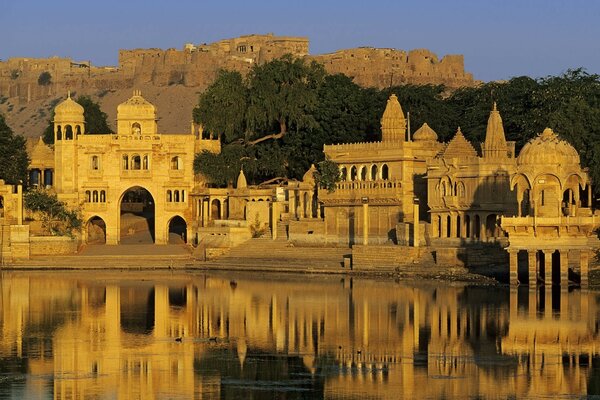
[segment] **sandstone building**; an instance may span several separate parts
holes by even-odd
[[[347,49],[324,55],[309,55],[309,40],[305,37],[276,36],[272,34],[259,35],[253,34],[222,40],[209,44],[187,44],[181,49],[141,49],[119,50],[118,66],[96,67],[89,61],[74,61],[68,58],[12,58],[0,62],[0,97],[16,98],[26,101],[60,95],[68,90],[104,90],[134,88],[146,83],[157,86],[180,85],[203,89],[213,81],[219,68],[239,71],[245,74],[253,65],[265,63],[286,54],[318,61],[331,73],[342,73],[354,78],[356,83],[363,86],[380,88],[407,83],[418,84],[444,84],[451,88],[472,86],[476,83],[470,73],[465,72],[463,57],[459,55],[448,55],[439,60],[435,54],[425,49],[407,51],[392,49],[364,48]],[[38,78],[42,72],[49,72],[52,78],[50,84],[38,85]]]

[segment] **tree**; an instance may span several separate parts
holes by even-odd
[[[41,73],[38,78],[38,85],[43,86],[49,86],[52,82],[52,76],[49,71],[45,71]]]
[[[315,174],[315,180],[319,188],[326,189],[330,193],[334,192],[336,187],[336,183],[341,180],[340,172],[336,163],[328,159],[325,159],[317,164],[317,171]]]
[[[268,140],[283,138],[290,129],[310,129],[318,126],[312,113],[315,109],[318,101],[316,90],[322,82],[326,74],[323,66],[315,62],[308,64],[302,59],[294,59],[291,55],[287,55],[262,65],[257,65],[253,68],[248,77],[249,101],[246,115],[247,129],[247,138],[252,145]]]
[[[43,228],[53,235],[64,235],[73,236],[73,232],[79,230],[82,225],[82,219],[77,210],[70,210],[65,203],[59,200],[55,194],[42,189],[34,189],[26,192],[23,197],[24,207],[29,210],[38,214],[41,220]]]
[[[27,181],[27,171],[29,163],[29,158],[26,149],[26,141],[24,137],[19,135],[14,135],[12,131],[5,121],[4,116],[0,114],[0,178],[9,184],[21,184]]]
[[[86,125],[86,134],[102,134],[113,133],[108,124],[107,119],[108,119],[107,114],[102,111],[99,104],[90,97],[83,95],[78,97],[75,101],[81,105],[84,109],[84,117]],[[54,144],[54,123],[52,122],[54,119],[54,113],[53,111],[50,119],[49,119],[48,124],[43,134],[43,141],[47,144]]]
[[[247,107],[248,95],[247,88],[240,73],[236,71],[230,71],[220,70],[216,79],[205,92],[200,95],[199,102],[193,111],[193,116],[195,123],[202,124],[204,129],[220,139],[223,134],[227,142],[231,142],[241,137],[245,129],[245,119]]]

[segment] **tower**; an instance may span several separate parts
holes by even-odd
[[[508,157],[508,148],[505,136],[502,120],[499,112],[497,109],[495,101],[493,107],[493,108],[488,119],[485,141],[482,146],[482,154],[484,158],[504,158]]]
[[[399,102],[395,94],[392,94],[388,100],[386,107],[381,120],[382,141],[405,141],[406,135],[406,120]]]
[[[56,177],[55,178],[55,186],[58,193],[73,193],[77,187],[77,142],[78,136],[84,134],[85,130],[84,108],[72,99],[69,92],[66,100],[65,100],[55,107],[54,128],[55,164]]]

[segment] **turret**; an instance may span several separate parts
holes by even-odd
[[[497,109],[495,101],[493,107],[493,108],[488,119],[485,141],[482,146],[482,154],[484,158],[506,158],[508,155],[508,148],[505,136],[502,120],[499,112]]]
[[[72,99],[69,90],[67,99],[56,106],[54,120],[54,137],[55,143],[64,140],[75,140],[79,134],[84,134],[85,130],[84,108]]]
[[[399,102],[395,94],[392,94],[389,98],[387,102],[386,108],[381,119],[382,141],[405,141],[406,133],[406,120]]]
[[[121,135],[125,135],[129,134],[138,136],[143,135],[153,135],[157,134],[157,128],[156,107],[142,97],[140,90],[134,90],[132,97],[117,107],[117,133]]]

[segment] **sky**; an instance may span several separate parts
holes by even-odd
[[[432,50],[440,58],[447,54],[464,54],[465,69],[477,79],[485,81],[508,79],[515,76],[541,77],[560,74],[571,68],[583,67],[590,73],[600,73],[600,0],[360,0],[331,1],[327,0],[223,0],[219,1],[195,0],[156,1],[152,0],[54,0],[0,0],[0,60],[12,57],[68,57],[78,61],[91,60],[94,65],[118,65],[118,49],[147,48],[182,48],[185,43],[207,43],[246,34],[271,32],[283,36],[307,36],[310,40],[310,54],[318,54],[359,46],[388,47],[406,50],[424,48]]]

